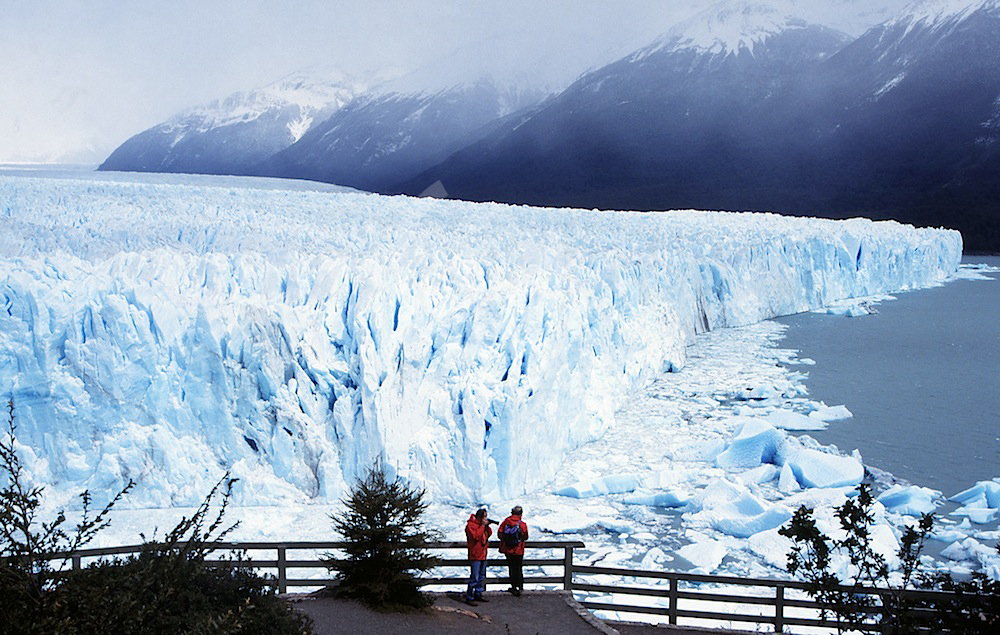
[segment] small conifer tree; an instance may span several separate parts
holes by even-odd
[[[427,543],[441,539],[437,532],[427,529],[421,517],[428,506],[423,500],[425,491],[408,488],[398,477],[389,479],[381,467],[375,467],[356,483],[349,496],[343,502],[346,508],[342,515],[331,515],[334,528],[344,539],[346,559],[329,558],[326,562],[330,569],[338,572],[338,595],[359,599],[374,608],[385,610],[411,610],[427,607],[432,601],[420,592],[416,573],[428,571],[439,565],[439,559],[427,553]]]

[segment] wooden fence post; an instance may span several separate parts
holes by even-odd
[[[669,578],[669,623],[675,626],[678,622],[678,581],[677,577],[673,576]]]
[[[563,564],[564,568],[564,576],[563,578],[564,590],[568,591],[572,590],[573,583],[572,581],[573,569],[574,547],[570,546],[564,546],[564,560]]]
[[[775,633],[783,633],[783,626],[784,590],[784,586],[780,584],[776,585],[775,606]]]
[[[277,549],[277,571],[278,593],[287,593],[287,570],[286,547],[280,545]]]

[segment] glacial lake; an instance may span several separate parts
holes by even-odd
[[[798,350],[800,358],[812,358],[817,364],[797,367],[809,375],[804,381],[812,399],[832,405],[845,404],[855,417],[831,423],[827,430],[808,433],[823,444],[835,444],[843,452],[859,449],[866,464],[889,472],[912,483],[938,489],[949,497],[979,481],[1000,476],[1000,273],[982,273],[992,280],[955,280],[937,288],[894,294],[895,299],[877,304],[878,314],[854,318],[808,313],[777,319],[788,327],[780,346]],[[983,263],[1000,267],[1000,257],[965,257],[962,263]]]

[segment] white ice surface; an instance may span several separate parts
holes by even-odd
[[[953,502],[958,503],[965,507],[984,508],[991,508],[995,509],[1000,508],[1000,479],[995,479],[991,481],[980,481],[973,486],[949,498]]]
[[[731,420],[728,425],[740,425],[739,431],[733,438],[729,445],[716,459],[716,463],[719,467],[728,468],[753,468],[765,463],[776,463],[779,452],[785,438],[773,425],[764,419],[758,419],[742,417]]]
[[[712,573],[718,568],[727,553],[727,548],[722,542],[708,538],[701,538],[677,550],[675,553],[692,564],[695,572],[704,573]]]
[[[761,418],[776,428],[793,431],[823,430],[827,428],[827,421],[818,416],[814,417],[811,412],[809,415],[783,409],[775,409],[777,410]]]
[[[822,404],[818,407],[809,413],[809,417],[825,422],[829,422],[852,418],[853,414],[845,405],[831,406],[826,406]]]
[[[835,487],[852,486],[860,484],[864,476],[864,467],[855,457],[839,456],[812,449],[802,449],[789,459],[791,469],[800,485],[807,487]]]
[[[122,177],[121,183],[0,177],[0,201],[11,230],[0,236],[4,305],[0,309],[0,377],[17,401],[22,447],[30,472],[58,504],[88,485],[100,496],[135,475],[141,487],[118,514],[100,544],[135,543],[139,533],[171,527],[184,509],[165,506],[197,502],[226,467],[241,477],[233,517],[244,522],[233,538],[271,540],[332,539],[329,519],[346,484],[375,457],[430,493],[429,522],[458,540],[470,506],[486,502],[496,516],[520,502],[538,539],[553,534],[584,539],[593,560],[640,563],[654,545],[667,556],[686,545],[700,567],[772,576],[780,554],[773,523],[800,503],[828,509],[844,500],[846,488],[800,488],[790,458],[829,469],[839,451],[776,429],[787,452],[770,464],[723,469],[716,462],[738,434],[737,407],[752,418],[779,410],[813,412],[792,352],[773,347],[783,328],[760,317],[827,305],[833,298],[934,284],[955,270],[960,244],[955,234],[863,221],[840,223],[759,215],[684,213],[653,215],[557,211],[346,194],[155,184]],[[689,505],[721,481],[739,489],[726,505]],[[556,496],[556,490],[599,481],[608,491],[587,500]],[[678,511],[661,506],[676,499]]]
[[[990,548],[971,537],[967,537],[951,544],[941,552],[941,556],[964,563],[972,570],[980,570],[994,579],[1000,579],[1000,559],[997,558],[995,549]]]
[[[958,233],[863,220],[831,221],[752,214],[685,212],[654,214],[555,210],[371,195],[156,183],[134,174],[117,181],[0,176],[0,198],[6,231],[0,237],[0,390],[17,401],[20,439],[38,458],[26,467],[37,480],[63,491],[82,486],[109,491],[134,478],[133,505],[190,505],[226,469],[240,479],[236,499],[245,504],[335,499],[376,460],[443,501],[493,500],[535,489],[554,478],[567,452],[606,433],[618,407],[661,372],[684,367],[686,346],[695,333],[828,305],[836,300],[934,284],[955,271],[962,247]]]
[[[513,503],[523,504],[534,538],[581,539],[588,547],[576,557],[582,562],[646,568],[673,568],[689,566],[686,560],[670,555],[688,543],[700,543],[686,551],[704,570],[767,577],[782,576],[790,543],[773,528],[738,539],[719,530],[699,506],[665,513],[650,496],[675,496],[688,502],[718,482],[735,477],[763,505],[779,505],[791,510],[803,504],[814,508],[824,532],[837,530],[831,509],[843,503],[851,488],[801,489],[787,464],[782,468],[795,486],[786,492],[774,477],[776,466],[767,464],[745,471],[725,472],[714,466],[714,455],[701,458],[675,450],[697,444],[724,447],[734,434],[727,399],[707,400],[704,395],[736,396],[750,376],[792,393],[797,374],[783,370],[795,362],[788,352],[772,348],[783,327],[767,321],[747,328],[722,330],[699,336],[688,350],[688,363],[681,372],[665,374],[617,415],[605,438],[573,450],[552,487],[490,505],[491,516],[503,516]],[[245,540],[333,540],[328,514],[338,512],[338,504],[306,505],[234,508],[233,517],[244,521],[234,537]],[[184,509],[123,511],[116,514],[111,530],[100,537],[101,544],[135,543],[140,531],[150,534],[151,527],[170,528]],[[551,491],[570,484],[639,469],[645,469],[642,490],[581,500],[552,495]],[[429,511],[430,524],[444,531],[447,538],[461,540],[469,508],[433,503]],[[997,540],[965,520],[957,525],[944,519],[934,534],[948,543],[975,536],[978,540]],[[892,523],[878,534],[885,543],[885,531],[902,524],[897,510],[892,514],[879,513],[879,523]],[[713,509],[716,519],[731,522],[747,516],[722,513],[721,504]],[[975,568],[972,561],[947,565],[953,570]],[[787,405],[798,408],[806,407],[805,398],[794,398]],[[713,545],[720,545],[727,551],[721,561]]]
[[[876,499],[887,509],[897,513],[915,516],[935,512],[942,494],[935,490],[919,486],[894,485],[879,495]]]

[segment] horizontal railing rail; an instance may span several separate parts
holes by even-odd
[[[578,541],[527,541],[525,584],[547,586],[572,591],[583,606],[589,610],[665,617],[669,624],[678,624],[679,619],[768,625],[781,634],[789,626],[838,628],[832,607],[812,599],[807,593],[810,585],[791,580],[695,574],[675,571],[658,571],[575,564],[574,552],[586,545]],[[260,572],[272,574],[271,582],[282,594],[293,588],[332,586],[338,583],[327,565],[347,543],[326,541],[302,541],[298,542],[220,542],[209,545],[216,551],[247,554],[245,564]],[[465,586],[468,578],[465,542],[434,542],[427,545],[429,551],[440,557],[439,564],[432,574],[418,579],[424,587]],[[956,594],[932,591],[898,591],[861,586],[840,588],[843,592],[878,597],[878,604],[902,599],[934,605],[959,599]],[[72,563],[72,569],[80,569],[90,560],[137,554],[143,549],[142,545],[83,549],[56,557]],[[933,611],[927,608],[912,608],[910,615],[931,617]],[[490,557],[488,565],[505,565],[507,560]],[[488,585],[506,581],[506,577],[487,577]],[[206,561],[220,564],[228,561],[220,557]],[[602,583],[601,577],[615,579],[612,583]],[[882,608],[874,608],[872,614],[880,613]],[[450,555],[459,550],[461,558]]]
[[[290,588],[333,586],[338,582],[328,568],[328,560],[347,545],[342,542],[318,541],[283,542],[227,542],[212,543],[215,552],[245,552],[248,557],[248,566],[266,573],[273,573],[273,583],[281,594]],[[538,572],[534,575],[525,574],[524,583],[551,585],[567,588],[572,567],[572,556],[574,549],[585,547],[584,543],[576,541],[528,541],[524,544],[529,553],[522,563],[530,571],[532,567]],[[466,584],[468,579],[468,560],[464,556],[467,546],[464,542],[433,542],[426,545],[431,553],[461,550],[463,557],[441,557],[436,572],[453,568],[464,570],[450,575],[423,576],[418,581],[426,587]],[[75,570],[82,568],[88,560],[137,554],[143,549],[142,544],[114,547],[81,549],[71,554],[59,554],[57,558],[66,558]],[[289,557],[303,551],[324,552],[315,557]],[[488,565],[506,565],[506,559],[489,558]],[[487,577],[488,585],[506,581],[506,577]],[[208,558],[206,562],[218,564],[226,561],[220,558]],[[556,552],[552,557],[541,557],[538,551]],[[313,570],[310,577],[293,576],[307,570]],[[557,573],[547,574],[546,568],[558,569]],[[490,546],[495,549],[500,543],[491,541]],[[255,557],[262,552],[269,557]]]
[[[836,619],[833,605],[820,602],[807,595],[809,584],[790,580],[707,575],[670,571],[638,570],[612,567],[573,565],[570,590],[580,596],[580,603],[589,610],[664,616],[670,625],[675,625],[683,618],[731,623],[735,622],[772,626],[776,633],[784,632],[787,625],[838,629],[849,625]],[[935,591],[909,590],[903,591],[861,586],[841,586],[837,590],[852,595],[878,598],[869,613],[874,616],[882,613],[886,600],[943,605],[959,598],[958,594]],[[907,608],[908,617],[919,620],[933,618],[934,609],[913,606]],[[575,576],[605,576],[618,580],[612,584],[600,584],[591,580],[578,582]],[[625,603],[630,596],[659,599],[659,604]],[[623,583],[623,579],[635,580],[634,584],[643,579],[654,581],[653,585],[633,586]],[[760,590],[759,596],[736,590],[754,587]],[[748,607],[768,608],[759,612],[734,612]],[[594,594],[610,596],[610,600],[595,599]],[[786,591],[795,591],[798,597],[790,597]],[[719,606],[719,610],[709,610],[704,606]]]

